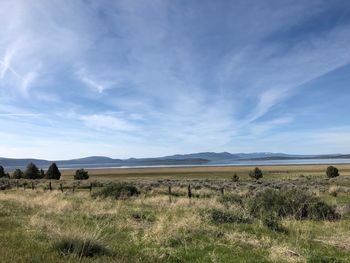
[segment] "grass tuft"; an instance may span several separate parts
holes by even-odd
[[[94,257],[98,256],[105,255],[107,254],[107,250],[105,247],[93,240],[88,240],[73,238],[66,237],[54,243],[54,249],[59,252],[62,256],[67,256],[71,255],[74,257],[80,258],[85,257]]]

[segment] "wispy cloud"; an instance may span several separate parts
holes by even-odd
[[[0,79],[3,79],[8,70],[9,70],[14,74],[17,76],[19,76],[17,72],[11,67],[11,61],[13,56],[15,52],[15,48],[13,45],[6,50],[3,58],[0,62],[0,63],[2,67],[0,73]]]
[[[87,126],[95,129],[104,130],[129,131],[132,131],[136,129],[137,129],[137,127],[129,122],[121,118],[114,116],[103,114],[94,114],[92,115],[85,115],[79,116],[79,120],[80,118]]]
[[[86,75],[85,70],[79,70],[77,74],[80,80],[84,83],[89,87],[98,92],[98,93],[102,93],[104,91],[105,87],[98,83],[94,80],[93,80],[89,77]]]
[[[29,113],[0,113],[0,116],[9,117],[37,117],[41,116],[41,114]]]
[[[28,94],[28,90],[31,85],[33,84],[36,79],[38,75],[37,72],[33,71],[34,72],[29,72],[24,75],[21,82],[20,89],[23,93]]]
[[[171,154],[177,152],[208,151],[215,150],[238,151],[266,150],[277,148],[278,140],[285,140],[285,151],[299,147],[305,150],[304,141],[295,140],[295,136],[305,137],[309,130],[316,133],[316,127],[327,132],[329,127],[349,124],[343,117],[350,109],[345,103],[340,110],[338,104],[350,94],[343,86],[348,72],[340,72],[350,64],[350,20],[337,18],[340,10],[350,10],[350,5],[330,2],[306,1],[281,2],[277,1],[203,1],[199,2],[187,1],[180,4],[175,1],[54,1],[37,0],[32,2],[19,0],[0,2],[0,104],[0,120],[8,122],[6,129],[9,134],[17,130],[20,138],[22,125],[16,118],[26,117],[26,128],[32,132],[27,138],[43,133],[47,134],[47,146],[59,141],[65,136],[52,131],[55,126],[73,136],[79,146],[93,143],[116,156],[123,154],[116,146],[123,145],[123,150],[131,155],[141,152],[147,155]],[[328,121],[314,123],[313,119],[330,113]],[[333,97],[328,108],[319,102],[326,97]],[[34,117],[36,113],[44,113],[41,123]],[[329,83],[320,82],[316,88],[313,84],[324,77]],[[319,110],[311,112],[306,109],[316,105]],[[329,74],[339,74],[330,81]],[[34,146],[28,146],[24,152],[28,153]],[[325,15],[328,24],[320,23]],[[40,144],[43,153],[46,145]]]

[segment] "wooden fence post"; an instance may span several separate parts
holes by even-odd
[[[168,188],[169,202],[173,201],[171,199],[172,192],[171,191],[171,185],[169,185]]]
[[[34,182],[32,180],[31,185],[33,191],[34,189]]]
[[[189,183],[188,188],[188,198],[191,198],[192,197],[191,186]]]
[[[92,193],[92,187],[93,187],[92,183],[90,183],[90,196]]]
[[[74,194],[75,191],[75,185],[73,183],[73,187],[72,190]]]
[[[60,187],[62,194],[63,192],[63,186],[61,182]]]
[[[27,189],[26,188],[26,183],[27,182],[23,183],[23,190]]]
[[[17,191],[19,188],[19,183],[17,179],[16,181],[16,185]]]
[[[49,190],[51,193],[52,189],[52,185],[50,180],[49,185]]]
[[[223,187],[219,190],[221,191],[221,195],[224,195],[224,187]]]

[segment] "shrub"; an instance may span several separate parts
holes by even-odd
[[[26,170],[24,174],[24,178],[29,179],[41,179],[41,174],[37,166],[33,163],[29,163]]]
[[[239,181],[239,177],[236,173],[232,176],[231,180],[234,182],[238,182]]]
[[[261,218],[268,213],[275,213],[279,217],[291,217],[298,219],[334,220],[340,218],[333,207],[325,203],[318,198],[306,191],[295,189],[281,191],[269,189],[266,190],[258,193],[252,198],[248,202],[249,209],[251,214],[256,217]]]
[[[61,176],[61,174],[56,164],[57,163],[52,163],[48,169],[45,176],[46,179],[50,179],[59,180]]]
[[[86,171],[83,169],[79,169],[77,170],[76,171],[74,177],[75,180],[85,180],[89,178],[88,171]]]
[[[329,166],[326,171],[327,177],[330,178],[334,178],[339,176],[339,172],[337,168],[333,166]]]
[[[249,176],[254,179],[257,180],[261,179],[263,176],[263,174],[261,170],[260,170],[257,166],[254,170],[249,173]]]
[[[248,217],[242,214],[230,212],[231,211],[224,211],[217,209],[211,209],[209,212],[212,222],[221,224],[224,223],[251,223],[251,219]]]
[[[15,169],[15,170],[12,175],[12,178],[15,179],[19,179],[24,178],[24,174],[21,169]]]
[[[83,240],[75,238],[63,238],[54,244],[54,248],[63,256],[72,255],[79,258],[84,257],[92,257],[107,254],[107,250],[103,246],[92,240]]]
[[[0,190],[1,190],[11,189],[11,185],[7,182],[9,181],[5,182],[7,181],[1,181],[0,184]]]
[[[308,217],[309,219],[320,220],[327,220],[332,221],[337,220],[341,217],[340,216],[335,210],[334,207],[331,206],[322,201],[318,200],[317,201],[310,203],[308,209]]]
[[[220,197],[218,201],[223,204],[229,206],[227,205],[237,204],[241,206],[243,206],[243,202],[242,198],[238,195],[231,194],[229,195],[225,195],[221,197]]]
[[[268,228],[274,231],[286,233],[289,231],[280,224],[280,218],[274,213],[269,212],[264,214],[261,219],[263,224],[264,225]]]
[[[135,196],[139,195],[139,190],[134,186],[130,184],[122,183],[114,183],[102,189],[101,191],[94,193],[93,197],[97,197],[106,198],[110,197],[116,199],[123,199],[128,197]]]

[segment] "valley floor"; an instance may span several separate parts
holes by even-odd
[[[70,176],[70,171],[65,171],[62,181],[52,183],[54,190],[50,192],[47,188],[48,182],[44,180],[36,181],[34,190],[30,189],[31,182],[20,179],[18,190],[14,181],[10,179],[11,189],[0,191],[0,262],[176,262],[350,262],[350,166],[340,166],[341,177],[333,179],[327,179],[324,174],[325,166],[285,166],[283,167],[262,167],[265,176],[258,183],[248,177],[248,172],[253,167],[231,168],[203,168],[176,170],[125,170],[124,173],[109,171],[90,171],[91,177],[88,181],[76,183]],[[335,221],[286,218],[281,219],[281,226],[287,231],[277,231],[268,227],[259,219],[250,217],[248,209],[243,205],[231,202],[230,196],[235,196],[252,199],[255,193],[268,188],[275,189],[288,189],[292,187],[309,191],[328,204],[335,205],[342,218]],[[133,183],[140,191],[140,195],[120,200],[93,198],[89,190],[89,184],[93,183],[93,193],[100,191],[106,185],[121,180]],[[235,172],[239,177],[239,182],[234,182],[231,178]],[[193,197],[188,199],[188,187],[190,183]],[[232,216],[217,219],[216,214]],[[63,193],[58,189],[61,182],[64,187]],[[171,194],[169,197],[169,186],[171,186]]]

